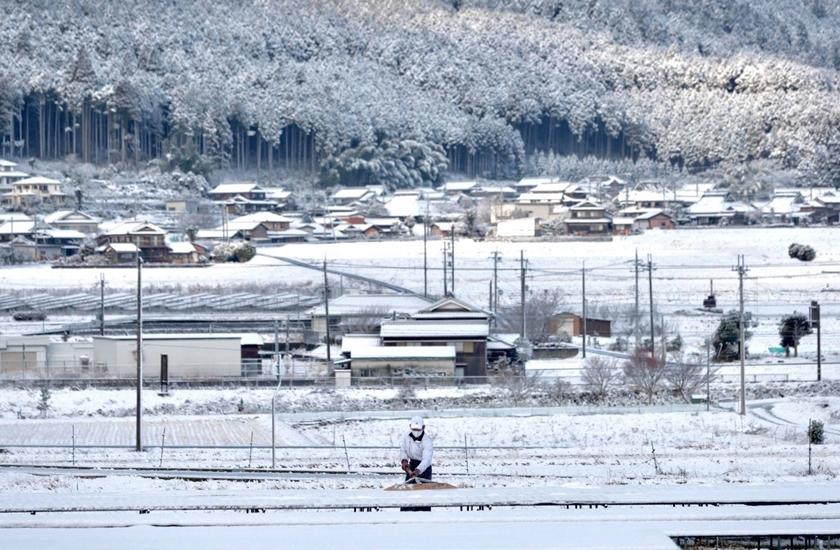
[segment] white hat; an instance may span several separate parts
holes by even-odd
[[[419,430],[423,429],[424,425],[424,419],[420,416],[413,416],[410,421],[410,429],[415,430]]]

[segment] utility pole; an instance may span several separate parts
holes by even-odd
[[[424,277],[424,297],[428,297],[428,271],[427,248],[428,223],[429,211],[429,204],[427,198],[426,207],[426,212],[423,221],[423,241]]]
[[[706,376],[706,407],[707,413],[710,409],[710,348],[711,338],[706,338],[705,342],[706,352],[706,365],[707,369]]]
[[[450,252],[451,256],[450,258],[451,280],[451,291],[454,296],[455,292],[455,225],[453,221],[452,228],[450,234]]]
[[[332,369],[331,352],[330,316],[329,313],[329,292],[326,257],[323,263],[324,285],[324,299],[326,323],[326,354],[328,371]]]
[[[640,330],[639,307],[639,270],[640,264],[638,256],[638,250],[636,248],[634,265],[635,279],[635,298],[634,321],[635,350],[638,351],[640,348]]]
[[[652,257],[649,253],[648,256],[647,266],[649,282],[649,304],[650,326],[651,357],[655,358],[655,332],[654,317],[653,296],[652,273],[653,270]]]
[[[137,286],[136,299],[137,303],[136,322],[137,326],[136,345],[136,436],[135,451],[139,452],[143,450],[142,445],[142,396],[143,374],[143,359],[142,350],[143,340],[142,333],[143,329],[142,310],[142,261],[139,247],[136,252]]]
[[[582,266],[582,338],[582,357],[586,359],[586,347],[587,325],[586,294],[586,285],[585,283],[586,279],[585,260]]]
[[[745,394],[745,338],[744,305],[743,280],[745,274],[748,270],[745,265],[744,255],[738,255],[738,265],[732,270],[737,271],[739,279],[739,344],[740,366],[740,415],[746,415]]]
[[[488,310],[492,312],[493,304],[493,281],[491,280],[487,283],[489,283],[488,294]]]
[[[104,274],[100,274],[100,335],[104,337],[105,331],[105,315],[104,298],[105,278]]]
[[[493,291],[492,304],[491,308],[494,315],[497,313],[498,303],[498,297],[499,293],[498,288],[498,264],[501,258],[501,255],[498,250],[497,250],[492,253],[493,265]]]
[[[448,253],[448,242],[444,241],[443,252],[443,284],[444,296],[447,296],[449,294],[448,289],[448,265],[447,261]]]
[[[820,306],[818,301],[811,301],[810,310],[809,308],[811,326],[817,329],[817,381],[821,381],[821,333],[820,310]]]
[[[278,320],[274,319],[273,325],[274,331],[274,366],[278,379],[280,378],[279,345],[279,333]]]
[[[520,338],[524,340],[526,337],[526,284],[525,280],[526,272],[526,261],[524,258],[524,251],[520,250],[520,279],[521,301],[520,303],[521,315]]]

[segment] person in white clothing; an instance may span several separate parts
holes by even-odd
[[[425,432],[424,418],[415,415],[410,422],[410,431],[403,438],[401,445],[401,466],[406,475],[406,481],[410,483],[417,483],[416,478],[431,481],[432,477],[433,442],[431,436]]]

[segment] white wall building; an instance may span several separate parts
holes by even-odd
[[[146,334],[143,339],[144,378],[160,378],[162,357],[166,356],[168,367],[169,379],[207,377],[241,377],[241,335],[191,334]],[[106,377],[129,378],[136,375],[136,336],[97,336],[93,338],[94,365]]]

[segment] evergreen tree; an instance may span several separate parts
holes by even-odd
[[[785,315],[781,320],[778,327],[780,338],[780,345],[785,348],[786,356],[789,356],[790,348],[794,347],[794,356],[798,358],[798,348],[801,338],[813,333],[809,319],[803,313],[794,312],[793,314]]]
[[[740,358],[740,316],[738,311],[732,310],[723,315],[715,332],[712,339],[712,345],[714,348],[714,360],[720,362],[729,362]],[[752,325],[752,313],[744,311],[744,337],[746,342],[752,337],[752,333],[746,329]],[[749,350],[745,349],[745,353]]]

